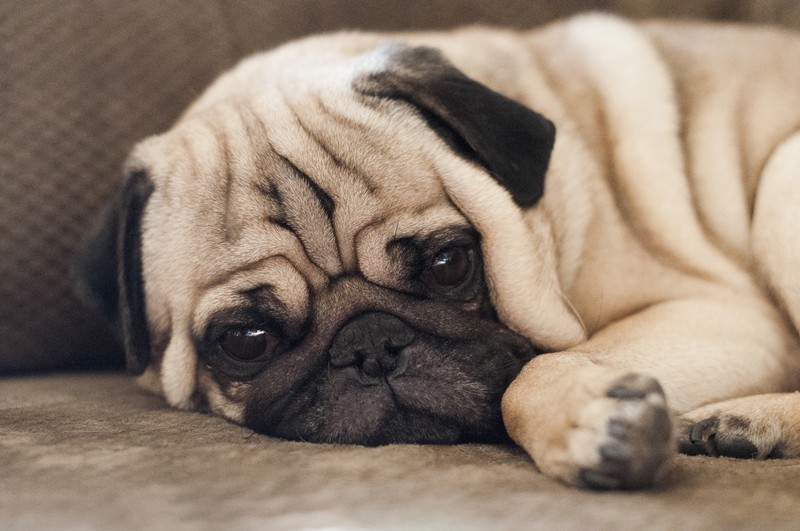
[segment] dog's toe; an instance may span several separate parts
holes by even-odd
[[[632,373],[614,382],[604,397],[589,407],[583,416],[584,423],[594,425],[590,442],[584,437],[582,443],[590,446],[591,459],[586,459],[578,474],[580,483],[585,486],[598,489],[632,489],[645,487],[651,483],[671,450],[671,422],[662,388],[654,379]]]
[[[689,455],[708,455],[715,456],[719,455],[716,446],[716,431],[719,424],[719,417],[710,417],[697,422],[692,422],[682,421],[678,436],[678,446],[680,452]]]
[[[696,421],[686,419],[682,421],[678,439],[679,452],[689,455],[703,455],[716,457],[723,456],[743,459],[765,457],[772,457],[771,453],[772,447],[766,448],[766,441],[762,439],[761,444],[764,448],[759,448],[756,435],[751,428],[750,422],[744,418],[732,415],[715,415]]]

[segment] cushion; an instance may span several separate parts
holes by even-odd
[[[115,374],[62,374],[58,375],[6,378],[0,386],[0,465],[0,521],[6,529],[594,529],[796,529],[800,518],[800,460],[742,461],[720,458],[677,456],[653,488],[644,492],[591,492],[568,487],[541,475],[527,456],[515,447],[498,445],[392,445],[375,448],[280,441],[231,424],[218,417],[169,409],[162,400],[139,389],[128,377]]]

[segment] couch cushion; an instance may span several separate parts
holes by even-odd
[[[126,376],[114,374],[76,374],[68,375],[6,378],[0,388],[0,500],[0,520],[5,528],[175,529],[180,528],[243,529],[345,528],[350,529],[641,529],[652,526],[666,529],[795,528],[800,520],[800,460],[748,461],[678,456],[650,492],[597,493],[565,487],[540,475],[525,454],[512,447],[482,445],[357,447],[286,442],[262,436],[213,416],[168,409],[161,400],[141,390]]]

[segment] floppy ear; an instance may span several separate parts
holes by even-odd
[[[528,207],[536,203],[544,193],[544,180],[555,139],[555,126],[545,117],[469,78],[447,61],[438,50],[425,47],[409,47],[401,45],[388,45],[388,63],[379,71],[370,73],[357,79],[353,86],[360,93],[405,101],[417,107],[436,132],[461,154],[481,164],[508,191],[519,206]]]
[[[448,196],[481,235],[481,251],[493,305],[501,321],[529,339],[543,351],[553,352],[565,349],[586,340],[586,333],[579,317],[562,294],[553,235],[545,209],[526,209],[538,202],[544,193],[545,177],[555,141],[555,126],[543,116],[471,79],[458,70],[435,49],[391,44],[378,49],[364,59],[363,67],[369,69],[353,81],[353,89],[364,95],[393,99],[411,104],[449,145],[462,155],[480,164],[473,167],[459,164],[458,171],[442,171],[438,176]]]
[[[75,267],[76,290],[81,298],[115,322],[121,329],[126,355],[126,368],[132,373],[141,375],[149,361],[150,342],[146,316],[141,256],[141,219],[147,201],[154,187],[146,172],[140,171],[132,174],[113,200],[104,210],[98,222],[82,244],[77,256]]]

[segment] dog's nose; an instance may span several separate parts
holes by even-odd
[[[374,312],[360,316],[346,324],[337,334],[329,351],[331,364],[336,367],[356,366],[359,370],[359,381],[366,385],[379,383],[385,378],[389,379],[404,374],[408,363],[403,353],[403,349],[415,340],[415,333],[411,328],[397,317],[384,313]]]

